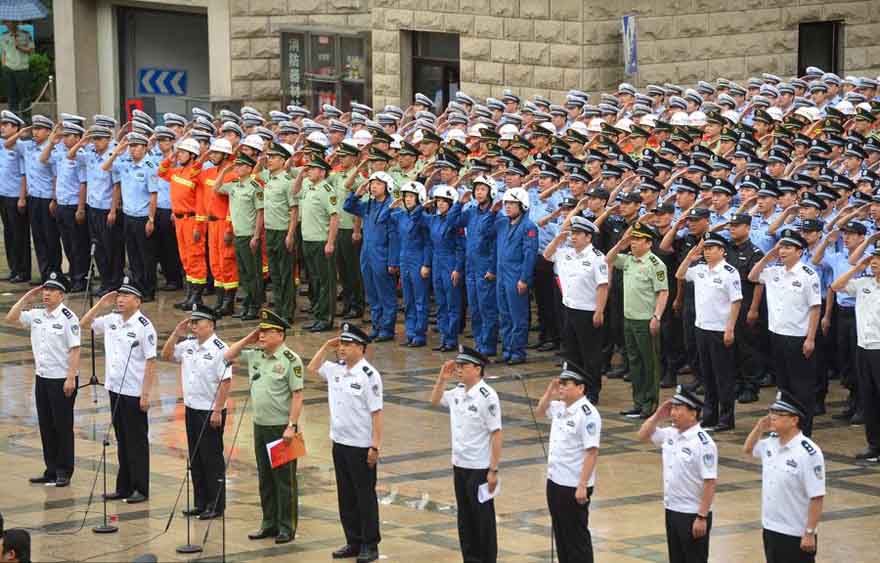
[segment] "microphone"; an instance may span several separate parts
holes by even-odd
[[[136,340],[131,343],[131,348],[135,348],[139,346],[140,345],[139,341]]]
[[[95,255],[96,245],[93,241],[91,244],[90,251],[90,257],[94,258]]]

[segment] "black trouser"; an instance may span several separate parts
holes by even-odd
[[[156,208],[155,227],[152,237],[155,242],[157,250],[157,259],[167,283],[175,285],[182,286],[183,282],[182,274],[183,270],[178,248],[175,228],[172,222],[170,209]]]
[[[352,447],[333,442],[332,454],[337,484],[337,493],[340,518],[344,531],[347,544],[357,547],[364,546],[376,546],[380,541],[378,503],[376,494],[377,466],[370,468],[367,464],[368,448]]]
[[[224,408],[221,415],[221,426],[215,429],[210,423],[211,410],[198,410],[185,407],[185,421],[194,497],[194,507],[199,510],[215,510],[222,513],[226,505],[221,481],[225,477],[223,434],[227,412]]]
[[[25,118],[30,112],[29,108],[32,85],[32,75],[30,69],[16,70],[4,68],[5,80],[8,90],[8,97],[9,109]]]
[[[35,398],[44,460],[46,467],[44,475],[50,478],[71,477],[74,470],[74,444],[73,413],[76,391],[70,397],[66,397],[63,390],[64,378],[51,379],[35,376]]]
[[[804,552],[800,547],[801,537],[783,534],[765,529],[763,531],[763,540],[765,557],[767,563],[814,563],[816,554]],[[818,548],[818,538],[816,538],[817,546]]]
[[[118,470],[116,482],[116,492],[126,497],[131,495],[134,491],[138,491],[145,496],[149,496],[149,461],[148,420],[147,413],[140,409],[140,398],[119,394],[109,391],[115,436],[117,441]]]
[[[563,330],[563,338],[566,357],[585,370],[588,377],[586,394],[591,403],[597,404],[602,385],[602,357],[601,352],[602,340],[601,328],[593,327],[593,319],[594,311],[581,310],[565,307],[565,326]]]
[[[696,517],[696,513],[685,513],[673,511],[666,509],[665,514],[667,544],[670,563],[702,563],[708,561],[709,540],[712,523],[712,513],[707,514],[706,525],[706,533],[702,538],[694,539],[692,529]]]
[[[124,231],[125,243],[129,266],[134,280],[141,287],[145,297],[149,297],[155,294],[157,281],[156,270],[156,264],[157,246],[154,236],[147,237],[145,230],[148,218],[124,215]]]
[[[116,220],[113,226],[106,224],[109,210],[87,207],[87,219],[91,242],[95,244],[95,261],[101,277],[101,289],[116,289],[122,282],[125,257],[124,250],[123,224],[122,212],[117,212]]]
[[[765,369],[763,355],[760,349],[760,339],[762,334],[766,333],[766,319],[761,317],[750,327],[746,322],[748,310],[751,305],[751,299],[744,298],[739,313],[735,329],[735,341],[734,345],[737,370],[737,390],[743,392],[748,391],[758,394]]]
[[[2,217],[4,236],[4,243],[7,262],[11,276],[17,275],[30,280],[31,274],[31,251],[29,218],[27,208],[18,213],[18,198],[2,196],[0,200],[0,217]]]
[[[77,205],[57,205],[55,217],[63,248],[70,265],[69,277],[73,286],[84,284],[88,271],[90,259],[90,245],[88,225],[85,219],[82,224],[76,223],[76,215]]]
[[[591,535],[589,528],[589,508],[593,487],[589,487],[587,491],[588,501],[584,504],[578,503],[576,499],[576,488],[559,485],[548,479],[546,483],[546,494],[558,556],[560,563],[592,563],[594,559]]]
[[[829,369],[836,361],[835,354],[832,349],[834,347],[833,322],[832,323],[832,328],[826,336],[821,329],[821,323],[817,328],[815,340],[815,347],[812,357],[814,358],[813,369],[815,373],[815,387],[814,385],[815,402],[813,412],[815,412],[818,405],[824,404],[828,389],[829,380],[828,373]],[[820,309],[820,319],[824,314],[826,303],[823,299]]]
[[[681,367],[685,357],[682,322],[680,316],[675,314],[672,305],[675,299],[670,295],[661,320],[660,340],[661,342],[661,366],[665,366],[665,369],[676,370]]]
[[[860,381],[859,388],[864,408],[865,429],[867,442],[870,447],[880,450],[880,349],[870,350],[859,348],[857,354],[857,359],[860,367],[859,372]]]
[[[555,278],[553,270],[553,263],[545,259],[542,255],[538,255],[535,263],[534,274],[534,287],[539,327],[539,341],[544,342],[558,342],[560,337],[558,329],[554,288],[555,284]]]
[[[735,391],[736,377],[736,368],[734,348],[725,346],[723,339],[724,333],[719,331],[711,331],[695,328],[696,341],[705,391],[705,401],[702,420],[704,426],[726,425],[731,427],[735,426],[735,417],[734,412],[736,397]]]
[[[480,503],[478,497],[478,487],[487,481],[488,469],[469,469],[453,466],[454,486],[457,505],[457,520],[460,546],[464,563],[494,563],[497,558],[497,537],[494,498],[484,503]]]
[[[807,418],[801,421],[800,428],[806,436],[811,436],[813,415],[815,408],[817,381],[815,354],[806,359],[803,354],[803,345],[806,337],[788,336],[770,333],[771,348],[775,362],[776,379],[778,388],[788,390],[805,407]]]
[[[50,271],[61,271],[61,264],[62,256],[60,236],[55,219],[50,215],[49,208],[52,199],[28,196],[29,217],[34,246],[38,267],[41,277],[45,279]]]
[[[855,311],[855,307],[847,307],[835,306],[836,314],[832,323],[836,328],[836,334],[837,344],[836,348],[837,356],[837,370],[841,380],[841,384],[858,398],[859,374],[860,365],[856,360],[858,352]],[[863,403],[856,406],[864,406]]]
[[[687,286],[693,282],[689,282],[685,284],[682,308],[682,319],[683,325],[684,347],[687,360],[692,370],[695,383],[704,384],[704,379],[700,369],[700,363],[696,339],[696,326],[695,328],[696,317],[695,302],[693,294],[693,289]]]

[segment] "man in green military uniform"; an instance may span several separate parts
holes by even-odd
[[[629,363],[634,407],[620,413],[630,418],[649,418],[657,408],[659,399],[659,380],[657,366],[659,359],[659,337],[660,323],[668,297],[668,283],[666,265],[650,251],[658,233],[654,227],[638,221],[608,253],[606,259],[609,265],[623,271],[624,344]],[[621,249],[630,248],[631,254],[620,254]]]
[[[356,189],[364,180],[356,163],[361,152],[356,146],[344,141],[339,146],[336,152],[338,170],[330,174],[329,179],[335,187],[339,209],[339,229],[337,239],[337,251],[336,255],[342,289],[343,303],[342,316],[344,320],[363,317],[364,303],[364,293],[360,270],[359,249],[357,243],[360,239],[361,227],[359,218],[343,210],[342,204],[348,196],[350,190]],[[357,185],[349,187],[351,178]]]
[[[298,176],[294,186],[294,193],[299,195],[299,213],[301,224],[304,256],[309,274],[310,284],[314,284],[312,310],[314,321],[302,327],[313,332],[324,332],[332,329],[335,310],[336,284],[335,249],[339,223],[338,208],[340,204],[335,187],[326,179],[331,166],[319,157],[315,157],[305,165],[305,173]],[[308,182],[303,179],[306,175]]]
[[[263,192],[252,173],[256,163],[252,158],[242,153],[233,161],[236,169],[237,179],[229,182],[224,182],[228,164],[219,172],[214,188],[217,192],[229,195],[229,207],[234,236],[235,253],[241,287],[244,293],[241,320],[254,320],[263,301],[262,286],[262,260],[260,242],[260,233],[257,229],[258,217],[258,202],[262,202]]]
[[[288,543],[294,539],[298,522],[298,491],[296,479],[296,460],[273,469],[268,456],[266,444],[281,439],[290,444],[299,431],[298,422],[303,406],[303,365],[300,357],[284,344],[287,329],[291,327],[282,316],[264,308],[259,314],[260,322],[259,327],[239,341],[231,345],[224,355],[225,360],[230,362],[240,355],[247,364],[254,423],[254,448],[257,462],[260,496],[263,517],[259,530],[247,536],[253,540],[274,537],[277,544]],[[260,348],[244,349],[256,343]]]
[[[275,142],[268,152],[267,168],[261,174],[263,198],[257,198],[257,209],[262,209],[265,228],[267,255],[270,275],[272,282],[274,307],[288,322],[292,322],[295,311],[295,290],[293,280],[294,231],[297,222],[298,202],[292,191],[294,179],[292,174],[286,169],[285,164],[292,154],[292,147]]]
[[[395,193],[392,194],[394,198],[400,198],[399,187],[410,181],[415,181],[418,175],[418,171],[416,167],[416,163],[420,153],[417,147],[406,141],[402,141],[400,150],[398,152],[397,163],[393,165],[389,168],[388,172],[395,181]]]

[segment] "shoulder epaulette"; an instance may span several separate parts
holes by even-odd
[[[652,264],[656,265],[659,263],[659,259],[654,255],[653,254],[649,255],[649,260]]]
[[[150,321],[144,316],[142,314],[139,318],[140,323],[144,326],[148,326],[150,325]]]
[[[73,313],[68,309],[66,307],[62,307],[61,310],[62,314],[67,318],[70,319],[73,317]]]
[[[805,440],[802,440],[801,444],[808,453],[811,456],[816,454],[816,449],[812,446],[808,440],[804,439]]]
[[[725,270],[731,273],[735,272],[736,271],[735,268],[728,264],[725,264],[724,267]]]
[[[602,252],[598,249],[594,247],[592,249],[595,255],[598,256],[603,256]]]
[[[811,275],[815,273],[815,271],[805,264],[802,264],[803,268],[806,273]]]
[[[591,410],[587,404],[583,404],[585,405],[582,405],[582,409],[585,415],[591,415],[592,411]]]
[[[490,395],[490,394],[489,390],[485,387],[480,387],[479,389],[484,398],[488,398]]]
[[[363,371],[368,377],[371,377],[373,375],[373,371],[369,366],[365,365],[361,367]]]
[[[218,338],[215,338],[213,341],[215,345],[218,349],[222,349],[226,347],[225,346],[223,342]]]
[[[702,431],[701,431],[697,434],[699,439],[703,445],[707,445],[709,443],[709,439],[707,435]]]
[[[285,358],[290,361],[295,361],[295,356],[293,352],[289,350],[285,350],[284,353]]]

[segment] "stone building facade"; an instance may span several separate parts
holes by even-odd
[[[638,84],[670,82],[692,85],[697,79],[723,77],[739,81],[764,71],[790,77],[798,68],[798,25],[805,22],[842,21],[838,75],[880,75],[880,0],[791,0],[463,0],[153,0],[169,10],[176,4],[207,12],[210,33],[211,95],[242,99],[262,109],[277,108],[282,98],[281,32],[293,28],[334,28],[370,32],[370,94],[368,99],[375,107],[390,103],[406,105],[412,96],[412,32],[447,32],[459,36],[460,89],[479,97],[499,94],[506,87],[527,96],[541,92],[561,101],[564,92],[573,87],[590,92],[608,91],[625,79]],[[621,21],[623,14],[637,15],[639,74],[630,78],[623,75]],[[116,102],[100,99],[100,109],[107,111]],[[61,4],[88,4],[88,0],[56,0]],[[76,79],[59,74],[58,83]],[[56,34],[68,32],[56,23]],[[117,0],[89,0],[106,4]]]

